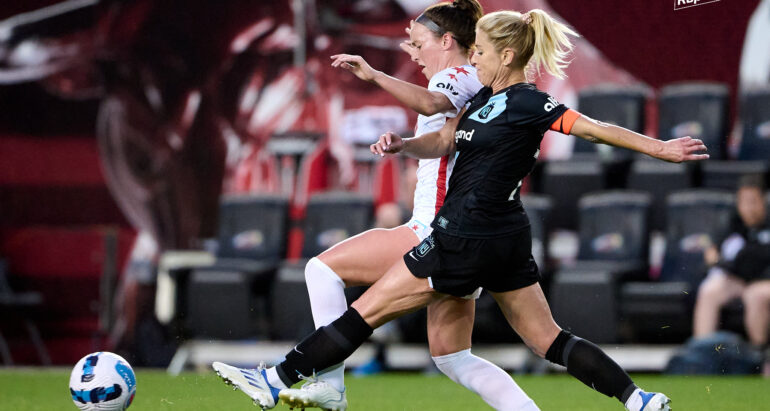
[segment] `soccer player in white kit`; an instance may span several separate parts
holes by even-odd
[[[462,108],[482,87],[476,76],[476,71],[468,62],[476,22],[483,12],[477,0],[458,0],[432,6],[412,22],[409,29],[410,41],[402,46],[422,68],[429,81],[427,89],[389,76],[371,68],[361,56],[345,55],[332,56],[333,66],[347,69],[363,80],[376,83],[419,114],[415,134],[420,135],[441,129],[447,118],[454,118]],[[378,280],[390,266],[431,233],[430,224],[443,202],[456,156],[449,155],[436,159],[420,159],[417,174],[418,180],[414,196],[413,215],[407,224],[391,229],[372,229],[339,243],[308,262],[305,272],[315,327],[327,325],[348,310],[343,289],[348,286],[369,285]],[[453,380],[481,396],[489,405],[498,410],[538,410],[535,404],[502,369],[470,352],[475,303],[480,290],[464,299],[451,296],[428,307],[428,337],[431,355],[438,368]],[[344,363],[321,372],[301,388],[281,391],[281,398],[291,406],[343,410],[347,407],[344,383]]]

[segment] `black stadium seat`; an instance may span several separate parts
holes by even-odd
[[[373,221],[373,201],[371,195],[366,195],[348,192],[335,191],[313,195],[308,203],[304,225],[304,242],[302,252],[302,257],[309,258],[315,256],[337,243],[347,238],[360,233],[372,227]]]
[[[666,198],[667,194],[675,191],[692,188],[692,175],[691,168],[684,164],[668,163],[655,160],[637,159],[632,165],[627,180],[626,187],[631,190],[637,190],[648,192],[652,197],[650,221],[650,228],[654,231],[665,231]]]
[[[542,179],[542,193],[548,195],[553,199],[552,228],[573,230],[577,227],[578,215],[577,203],[580,197],[587,192],[603,190],[605,186],[605,179],[603,165],[597,161],[567,160],[569,161],[550,161],[545,164]]]
[[[225,197],[221,204],[216,259],[213,265],[193,268],[188,279],[177,277],[181,288],[185,290],[181,295],[181,309],[185,330],[195,336],[230,339],[247,338],[266,335],[269,331],[267,322],[268,296],[275,273],[286,254],[289,204],[287,197],[274,195],[240,195]]]
[[[733,191],[737,189],[740,178],[745,175],[759,175],[764,178],[768,170],[768,163],[763,161],[727,161],[706,161],[700,164],[702,173],[701,184],[702,188],[719,189]]]
[[[703,254],[704,250],[715,241],[714,238],[726,229],[733,211],[733,203],[734,195],[730,192],[700,189],[682,191],[671,194],[667,199],[667,211],[666,252],[660,277],[657,282],[630,282],[622,285],[620,290],[621,312],[621,320],[630,340],[654,343],[680,343],[691,335],[691,313],[696,288],[706,271]]]
[[[764,88],[746,92],[741,96],[740,115],[741,128],[742,128],[740,148],[738,158],[741,160],[757,160],[768,161],[770,158],[770,88]]]
[[[649,247],[649,209],[651,202],[650,195],[646,193],[622,190],[586,194],[580,199],[579,204],[580,213],[579,228],[579,247],[578,260],[636,262],[643,265],[647,263]]]
[[[594,119],[626,128],[636,132],[643,133],[645,124],[645,114],[646,94],[644,90],[637,87],[621,86],[608,84],[581,89],[578,95],[578,111]],[[617,160],[630,158],[633,153],[629,150],[591,143],[583,139],[576,137],[573,153],[581,158],[586,154]]]
[[[218,235],[218,248],[217,255],[218,259],[240,258],[278,262],[284,257],[286,250],[286,242],[288,227],[288,198],[281,195],[261,195],[243,195],[225,196],[221,204]]]
[[[307,260],[303,259],[297,262],[285,263],[281,266],[271,287],[270,296],[270,339],[284,341],[298,341],[315,330],[305,278],[304,271]]]
[[[729,191],[701,189],[693,189],[670,194],[667,200],[667,215],[668,221],[666,233],[666,247],[664,260],[661,272],[661,281],[685,281],[695,286],[699,283],[706,270],[703,254],[706,248],[714,242],[717,236],[723,233],[728,228],[734,209],[734,193]]]
[[[619,284],[624,280],[637,278],[646,275],[649,244],[649,227],[648,220],[650,197],[648,193],[617,190],[584,195],[580,201],[579,251],[578,260],[574,265],[559,269],[554,277],[550,291],[552,309],[556,320],[563,327],[593,341],[605,343],[617,342],[619,334],[618,322],[619,306],[617,295]]]
[[[702,139],[707,147],[712,159],[726,159],[726,139],[728,132],[728,105],[729,97],[727,85],[712,83],[684,83],[667,86],[661,89],[658,100],[659,113],[658,130],[658,137],[662,140],[666,140],[686,136]]]

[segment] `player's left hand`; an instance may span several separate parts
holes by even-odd
[[[410,57],[412,61],[417,62],[417,48],[413,44],[411,40],[411,27],[415,24],[414,20],[410,21],[410,26],[405,28],[405,31],[408,36],[410,36],[410,39],[402,41],[399,45],[402,51],[406,52]]]
[[[417,60],[417,48],[414,46],[410,40],[403,40],[399,45],[402,51],[406,52],[410,57],[411,61],[416,62]]]
[[[697,152],[702,152],[708,149],[700,139],[695,139],[689,136],[685,136],[663,142],[662,148],[655,157],[669,162],[680,163],[686,161],[694,161],[709,159],[709,154],[697,154]]]

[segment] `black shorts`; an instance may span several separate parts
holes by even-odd
[[[502,292],[520,289],[540,281],[539,270],[531,254],[531,231],[529,227],[504,237],[485,239],[462,238],[435,231],[403,257],[408,268],[415,277],[429,279],[432,288],[437,291],[459,297],[473,293],[479,286],[493,292]]]

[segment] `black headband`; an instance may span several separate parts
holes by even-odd
[[[416,18],[414,21],[423,25],[431,31],[439,35],[439,36],[443,36],[447,31],[442,28],[436,23],[431,19],[423,13]],[[470,48],[470,47],[453,35],[452,37],[462,46],[466,48]]]

